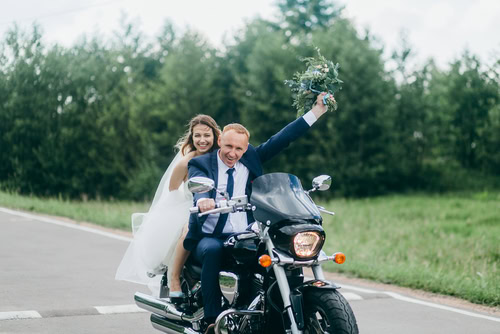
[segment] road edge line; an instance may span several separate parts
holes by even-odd
[[[0,207],[0,212],[31,219],[60,226],[66,227],[99,235],[104,236],[118,240],[129,242],[131,242],[133,238],[130,238],[109,232],[103,231],[89,227],[71,223],[64,222],[59,220],[53,219],[46,217],[36,216],[38,215],[18,211],[2,207]]]
[[[500,318],[493,317],[464,310],[459,309],[452,307],[444,305],[437,304],[416,299],[409,297],[404,296],[394,292],[382,291],[382,293],[390,296],[395,299],[403,301],[422,305],[435,308],[449,311],[469,316],[474,317],[485,319],[497,322],[500,322]]]

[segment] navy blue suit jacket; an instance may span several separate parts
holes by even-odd
[[[245,191],[246,195],[250,196],[251,192],[251,182],[257,177],[263,174],[262,164],[276,155],[288,146],[293,141],[305,133],[311,126],[301,117],[288,124],[288,125],[264,143],[256,147],[249,145],[248,149],[239,161],[249,169],[249,175]],[[189,178],[197,176],[201,176],[209,178],[215,181],[216,188],[218,184],[218,174],[217,149],[213,152],[196,157],[190,160],[188,164],[188,170]],[[191,251],[195,249],[198,242],[202,237],[202,226],[208,216],[204,216],[200,218],[195,214],[191,214],[189,224],[189,230],[184,242],[184,248]],[[216,198],[216,191],[213,190],[207,193],[199,194],[194,194],[194,205],[201,198]],[[250,223],[254,220],[251,212],[247,212],[248,222]]]

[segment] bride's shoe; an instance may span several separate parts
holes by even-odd
[[[174,283],[174,281],[175,280],[171,279],[171,285],[172,287],[169,293],[169,297],[173,302],[177,301],[181,301],[185,299],[186,297],[185,293],[183,292],[181,286],[180,281],[178,281]],[[175,289],[173,292],[172,289]]]
[[[184,292],[180,291],[171,291],[169,294],[169,298],[182,299],[186,298],[185,297],[185,296]]]

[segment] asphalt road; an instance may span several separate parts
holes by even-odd
[[[159,333],[150,326],[148,313],[143,312],[134,305],[133,296],[136,291],[149,292],[148,288],[138,285],[114,280],[115,271],[128,245],[127,238],[50,218],[17,212],[0,208],[0,333]],[[356,316],[361,333],[408,333],[500,334],[500,318],[461,308],[453,308],[409,297],[396,292],[369,289],[344,283],[341,291],[350,302]]]

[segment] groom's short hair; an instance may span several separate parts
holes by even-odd
[[[232,123],[230,124],[229,124],[224,127],[222,132],[223,134],[229,131],[230,130],[232,130],[240,134],[242,134],[246,135],[248,139],[250,138],[250,134],[248,130],[242,125],[238,123]]]

